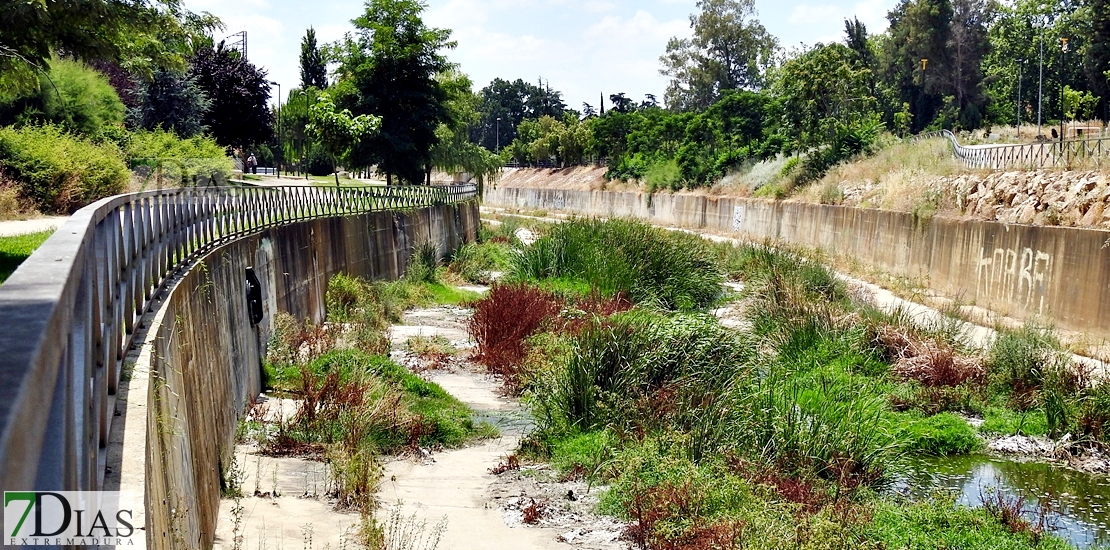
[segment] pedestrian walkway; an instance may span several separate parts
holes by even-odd
[[[7,237],[39,232],[48,230],[55,229],[64,223],[69,218],[65,216],[54,216],[23,220],[0,221],[0,237]]]

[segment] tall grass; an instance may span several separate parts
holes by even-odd
[[[519,251],[512,259],[511,275],[518,280],[540,280],[550,278],[565,278],[582,280],[606,295],[626,294],[636,303],[668,310],[693,310],[707,307],[720,297],[723,278],[711,248],[700,236],[661,230],[636,220],[603,220],[577,218],[551,227],[531,246]]]

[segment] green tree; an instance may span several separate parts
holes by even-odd
[[[340,46],[339,84],[335,99],[337,104],[357,114],[372,114],[381,117],[380,131],[375,137],[359,142],[352,151],[351,160],[357,166],[377,165],[390,184],[394,175],[406,182],[416,184],[429,178],[432,166],[431,149],[437,140],[435,132],[440,123],[449,121],[445,92],[435,76],[451,66],[439,51],[455,47],[450,38],[450,30],[427,27],[420,17],[425,5],[415,0],[368,0],[365,14],[352,21],[357,29],[354,36],[348,35]]]
[[[1103,121],[1110,121],[1110,56],[1110,0],[1088,0],[1085,12],[1090,40],[1089,46],[1085,52],[1084,68],[1089,81],[1091,89],[1099,99],[1096,111]]]
[[[663,66],[660,72],[672,78],[665,93],[665,103],[674,110],[705,109],[718,99],[724,91],[736,89],[758,89],[763,86],[765,69],[771,65],[777,42],[755,17],[754,0],[699,0],[696,5],[702,12],[690,16],[693,37],[686,39],[672,38],[667,45],[666,52],[660,59]]]
[[[436,142],[431,151],[433,166],[444,171],[465,171],[482,184],[499,174],[503,164],[499,157],[485,148],[469,140],[469,129],[478,123],[481,117],[477,109],[480,102],[479,98],[472,90],[472,82],[466,75],[456,70],[450,70],[436,76],[446,93],[449,121],[440,124],[436,130]]]
[[[883,43],[882,57],[880,62],[883,80],[898,93],[898,101],[908,103],[912,120],[911,131],[916,133],[932,123],[944,105],[947,93],[950,89],[948,85],[948,45],[952,8],[950,0],[902,0],[888,15],[890,26],[887,39]]]
[[[25,123],[54,123],[71,132],[95,137],[107,126],[119,126],[124,120],[125,108],[118,95],[105,76],[82,62],[66,59],[53,59],[48,73],[40,76],[37,89],[0,106],[0,124]]]
[[[212,104],[197,82],[195,75],[179,72],[169,69],[156,69],[151,79],[147,81],[139,79],[136,84],[135,95],[136,106],[128,111],[128,121],[131,126],[151,130],[159,127],[172,131],[180,137],[191,137],[205,132],[204,118]]]
[[[480,118],[479,124],[472,128],[471,139],[489,150],[495,150],[498,145],[505,146],[512,142],[517,136],[516,129],[524,119],[537,119],[545,115],[561,119],[566,111],[561,92],[551,89],[549,84],[545,87],[535,85],[519,79],[512,82],[497,78],[480,91],[481,101],[479,108]]]
[[[133,73],[149,76],[156,67],[184,69],[186,60],[195,42],[214,29],[223,27],[218,19],[207,13],[196,14],[184,9],[179,0],[34,0],[0,2],[0,95],[13,96],[34,88],[36,84],[35,73],[45,71],[53,55],[60,51],[71,57],[87,61],[102,60],[118,62],[121,67]]]
[[[359,144],[372,138],[377,134],[381,121],[379,117],[368,115],[354,115],[348,110],[337,107],[329,94],[323,93],[310,109],[310,123],[306,129],[335,161],[350,165],[352,152]],[[339,186],[338,171],[335,170],[336,185]]]
[[[300,57],[300,67],[301,87],[306,89],[312,87],[323,89],[327,87],[326,63],[323,54],[317,45],[314,28],[310,27],[302,39]]]

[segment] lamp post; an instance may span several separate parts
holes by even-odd
[[[1060,41],[1061,45],[1059,70],[1060,88],[1060,130],[1061,154],[1063,154],[1064,132],[1064,121],[1065,117],[1064,102],[1064,55],[1068,50],[1068,38],[1061,36]]]
[[[495,126],[495,153],[499,153],[499,125],[501,118],[497,116]]]
[[[1018,67],[1017,92],[1016,127],[1017,137],[1020,143],[1021,133],[1021,99],[1022,77],[1022,70],[1025,59],[1017,59]]]
[[[283,159],[284,155],[282,140],[281,127],[281,99],[282,101],[281,84],[275,81],[270,81],[269,84],[278,86],[277,111],[277,120],[278,148],[282,151],[281,156]],[[280,161],[275,161],[276,174],[280,179]]]
[[[1047,24],[1047,16],[1041,18],[1041,34],[1039,42],[1039,66],[1038,89],[1038,105],[1037,110],[1038,140],[1043,139],[1039,136],[1043,135],[1041,126],[1042,124],[1043,88],[1043,79],[1044,51],[1043,47],[1044,43],[1044,29]]]

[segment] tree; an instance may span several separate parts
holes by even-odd
[[[628,113],[636,111],[636,105],[633,100],[627,97],[625,93],[617,93],[609,96],[611,102],[613,106],[611,110],[621,113]]]
[[[755,17],[754,0],[699,0],[696,5],[701,10],[700,14],[690,16],[693,37],[688,39],[672,38],[668,43],[666,52],[660,59],[663,66],[660,73],[672,78],[665,95],[665,102],[670,108],[682,110],[706,108],[718,99],[724,91],[736,89],[759,89],[763,85],[765,69],[770,66],[778,43]]]
[[[177,72],[169,69],[156,69],[150,81],[138,80],[136,84],[136,106],[128,111],[128,121],[131,126],[146,129],[153,129],[157,127],[172,131],[180,137],[191,137],[202,133],[206,130],[204,119],[212,104],[198,83],[195,75]]]
[[[539,86],[518,79],[512,82],[497,78],[480,91],[481,101],[479,108],[481,119],[478,125],[472,129],[471,139],[488,149],[493,150],[499,145],[504,146],[516,139],[518,126],[526,119],[536,120],[546,115],[561,119],[566,111],[561,92],[551,89],[549,82],[545,88],[542,79]]]
[[[89,136],[97,136],[106,126],[119,126],[123,121],[125,108],[115,90],[108,82],[105,76],[80,61],[57,59],[51,61],[48,74],[40,76],[37,89],[7,102],[0,102],[0,124],[25,123],[56,123],[68,131]]]
[[[315,105],[310,108],[310,123],[306,129],[335,161],[350,162],[352,151],[361,143],[377,134],[381,121],[379,117],[367,115],[353,115],[349,110],[338,108],[330,96],[326,93],[320,95]],[[338,171],[334,170],[336,185],[339,186]]]
[[[435,76],[451,66],[439,51],[454,47],[449,30],[427,27],[419,16],[425,7],[416,0],[368,0],[364,14],[353,21],[357,31],[354,36],[348,35],[340,46],[339,87],[335,95],[336,104],[357,114],[371,114],[381,117],[380,132],[373,138],[360,142],[352,151],[351,160],[357,166],[377,165],[390,184],[394,175],[406,182],[415,184],[425,180],[431,172],[431,149],[437,140],[435,132],[440,123],[449,121],[445,92]]]
[[[868,116],[875,111],[875,100],[870,94],[871,70],[858,65],[856,52],[844,45],[835,43],[826,45],[819,44],[786,61],[776,72],[772,90],[782,106],[786,133],[795,143],[795,149],[805,150],[829,143],[835,132],[835,121],[845,122]]]
[[[469,136],[469,128],[479,122],[480,116],[477,109],[480,99],[472,90],[472,82],[466,75],[456,70],[450,70],[436,76],[447,94],[447,107],[449,115],[449,121],[439,125],[436,130],[437,141],[431,152],[433,165],[440,170],[449,171],[464,171],[481,183],[497,176],[503,165],[499,157],[483,147],[470,141]]]
[[[1100,99],[1096,111],[1103,121],[1110,121],[1110,73],[1110,0],[1088,0],[1086,9],[1087,23],[1089,29],[1090,43],[1086,50],[1084,68],[1089,81],[1091,89]]]
[[[128,71],[149,76],[156,67],[183,68],[194,41],[213,29],[223,27],[218,19],[207,13],[195,14],[184,9],[179,0],[84,0],[80,1],[37,0],[0,2],[0,95],[11,96],[35,87],[35,73],[45,71],[55,53],[61,51],[74,58],[87,61],[105,60],[117,62]]]
[[[301,44],[300,65],[301,87],[305,89],[312,87],[319,89],[327,88],[326,64],[322,53],[317,46],[314,28],[310,27],[306,32]]]
[[[228,49],[221,43],[214,48],[204,48],[197,51],[191,60],[190,75],[211,102],[203,120],[204,125],[219,144],[229,148],[243,149],[256,144],[268,142],[273,134],[273,120],[271,112],[267,105],[270,95],[270,87],[266,72],[258,68],[244,59],[235,51]]]
[[[949,91],[947,74],[950,69],[948,62],[948,45],[952,6],[950,0],[902,0],[888,15],[890,26],[887,38],[883,44],[881,65],[885,82],[897,91],[901,102],[908,103],[912,121],[912,131],[916,133],[932,123],[945,103],[945,96]]]

